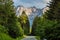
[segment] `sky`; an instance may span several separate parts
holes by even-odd
[[[38,8],[42,8],[46,7],[47,3],[49,3],[50,0],[13,0],[15,6],[22,5],[25,7],[33,7],[34,6]]]

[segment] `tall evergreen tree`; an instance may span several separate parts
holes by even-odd
[[[51,21],[52,21],[51,25],[54,25],[49,28],[47,26],[45,29],[45,33],[47,37],[48,40],[59,40],[60,39],[59,35],[60,36],[59,32],[60,30],[59,31],[60,25],[60,0],[51,0],[51,3],[50,1],[48,8],[49,6],[49,10],[45,13],[45,18]],[[55,22],[57,24],[54,24]],[[48,32],[47,33],[47,31],[48,31]],[[53,23],[53,24],[52,24],[52,23]]]
[[[39,18],[36,16],[33,22],[32,29],[32,30],[31,34],[35,36],[36,35],[37,23]]]
[[[45,20],[40,17],[36,16],[33,22],[32,29],[32,33],[31,34],[35,36],[39,36],[42,40],[44,37],[44,27],[46,26],[44,26],[46,22],[44,21]]]
[[[49,6],[49,10],[46,12],[46,16],[45,17],[50,20],[60,20],[60,0],[51,0],[51,3],[50,1],[48,8]]]
[[[12,0],[0,0],[0,21],[1,19],[0,24],[5,25],[3,24],[7,24],[8,18],[14,15],[15,15],[15,13]]]
[[[18,24],[18,20],[15,14],[15,10],[13,5],[13,1],[11,0],[0,0],[0,25],[4,26],[7,30],[8,28],[8,33],[11,37],[15,38],[19,36],[20,36],[21,32],[20,31],[21,27],[19,23]]]
[[[23,11],[19,19],[19,23],[20,22],[25,34],[29,34],[30,29],[30,25],[29,22],[28,17],[25,12],[26,11]]]

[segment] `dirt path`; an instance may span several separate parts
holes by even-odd
[[[20,40],[38,40],[34,37],[36,36],[27,36],[24,38]]]

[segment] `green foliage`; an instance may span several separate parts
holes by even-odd
[[[39,36],[42,40],[44,37],[44,27],[47,26],[46,22],[47,24],[46,20],[39,17],[36,17],[34,20],[32,28],[32,34],[36,36]],[[44,22],[44,20],[45,20],[45,21]]]
[[[44,31],[45,33],[45,35],[46,39],[51,40],[59,40],[60,36],[60,23],[56,23],[56,21],[54,22],[53,20],[52,22],[48,22],[50,23],[48,24],[52,26],[46,26]],[[52,23],[53,23],[54,24],[52,24]]]
[[[50,1],[48,8],[49,6],[49,10],[45,13],[45,18],[51,20],[60,20],[60,0],[51,0],[51,3]]]
[[[19,18],[19,22],[21,23],[21,27],[23,28],[24,32],[24,34],[29,34],[29,27],[30,29],[29,25],[30,27],[28,17],[25,12],[24,10]]]
[[[13,40],[13,38],[9,37],[7,34],[1,33],[0,34],[0,40]]]
[[[37,24],[38,26],[37,22],[39,19],[40,18],[36,17],[35,18],[33,22],[32,29],[32,35],[36,35],[36,34]]]
[[[58,21],[54,21],[48,20],[44,18],[36,17],[33,23],[32,30],[32,34],[36,36],[40,36],[41,39],[46,38],[48,40],[58,40],[60,37],[60,23]]]
[[[59,40],[60,36],[59,32],[60,34],[59,30],[60,32],[59,27],[60,29],[60,0],[52,0],[49,4],[48,8],[49,6],[49,10],[45,13],[44,18],[46,18],[48,21],[47,20],[48,24],[47,25],[49,26],[46,26],[44,31],[45,33],[46,38],[49,40]]]
[[[14,9],[12,0],[1,0],[0,3],[1,3],[0,6],[0,24],[5,26],[6,24],[7,26],[8,19],[13,15],[15,15],[15,10]]]
[[[3,28],[4,30],[3,26],[4,27],[9,30],[7,31],[10,36],[14,38],[16,38],[23,35],[23,31],[20,25],[20,23],[18,23],[18,19],[15,14],[15,10],[13,5],[13,1],[11,0],[0,0],[0,4],[1,2],[0,7],[0,25],[2,25],[2,26],[1,32],[2,31],[5,31],[3,30],[2,30]]]
[[[4,33],[9,33],[7,31],[9,30],[4,27],[5,26],[0,25],[0,34],[1,32]]]
[[[17,22],[17,23],[19,30],[18,30],[20,34],[18,35],[23,36],[24,33],[22,28],[20,22]]]
[[[36,36],[36,38],[37,40],[41,40],[40,37],[41,36]]]
[[[0,40],[21,40],[22,38],[23,37],[15,38],[17,39],[12,38],[8,35],[4,33],[0,33]]]
[[[11,26],[10,24],[8,28],[9,28],[9,32],[8,30],[10,36],[14,38],[21,36],[23,36],[23,31],[21,27],[19,22],[16,22],[16,24],[12,24],[11,22]]]

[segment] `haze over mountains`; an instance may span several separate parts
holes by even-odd
[[[37,17],[42,16],[43,13],[47,11],[45,10],[49,9],[46,7],[42,9],[36,8],[35,6],[31,7],[30,7],[18,6],[17,9],[16,14],[18,18],[22,13],[24,10],[29,19],[30,25],[31,27],[33,22],[33,21],[36,16],[39,16]]]

